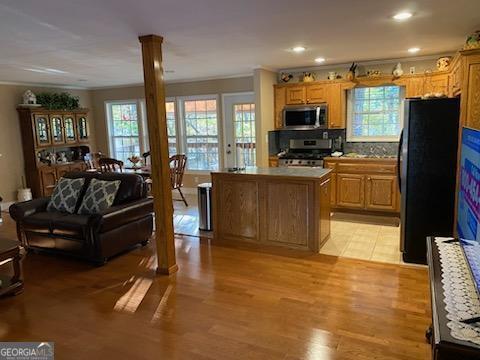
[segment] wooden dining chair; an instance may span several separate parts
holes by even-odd
[[[100,168],[101,172],[123,172],[123,168],[124,164],[123,161],[118,160],[111,158],[100,158],[98,161]]]
[[[150,151],[148,151],[142,154],[143,160],[143,166],[148,166],[148,159],[151,155]]]
[[[181,190],[183,186],[183,178],[187,160],[187,156],[182,154],[178,154],[170,157],[169,161],[170,163],[170,173],[172,188],[172,190],[177,189],[182,199],[177,201],[183,201],[188,208],[188,204]],[[176,200],[178,199],[173,199]]]

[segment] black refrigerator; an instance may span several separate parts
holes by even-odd
[[[456,183],[456,174],[460,105],[460,98],[442,98],[440,99],[406,99],[404,106],[404,128],[400,137],[398,163],[398,179],[401,195],[401,250],[403,254],[403,261],[411,263],[426,264],[426,236],[452,236],[454,227],[454,215]]]

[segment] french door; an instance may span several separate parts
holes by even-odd
[[[254,97],[253,93],[243,93],[239,94],[223,94],[224,130],[224,162],[226,167],[237,167],[237,151],[242,151],[246,166],[256,166],[256,135],[255,110]]]

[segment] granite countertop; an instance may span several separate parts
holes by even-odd
[[[315,178],[321,178],[330,173],[332,170],[318,167],[305,168],[285,167],[248,167],[244,170],[228,171],[228,169],[222,169],[218,171],[213,171],[212,174],[218,173],[225,174],[254,175],[267,176],[290,177]]]

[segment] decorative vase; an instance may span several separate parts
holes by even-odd
[[[334,71],[330,71],[328,74],[328,80],[335,80],[337,77],[337,73]]]
[[[316,79],[315,78],[313,73],[306,72],[304,73],[303,74],[303,82],[312,82]]]
[[[32,198],[32,193],[30,188],[24,188],[22,189],[18,189],[17,198],[18,202],[22,202],[31,200]]]
[[[441,57],[437,60],[436,65],[438,71],[443,71],[447,70],[451,62],[451,57],[445,56],[446,57]]]
[[[351,81],[353,81],[355,79],[355,75],[353,71],[348,71],[346,75],[346,80]]]
[[[394,69],[393,71],[393,75],[396,77],[398,77],[402,76],[404,72],[402,68],[401,63],[397,63],[397,64]]]
[[[293,75],[291,74],[282,73],[281,76],[281,80],[286,83],[290,81],[293,77]]]
[[[464,50],[475,49],[480,48],[480,30],[477,30],[477,31],[467,37],[464,47]]]

